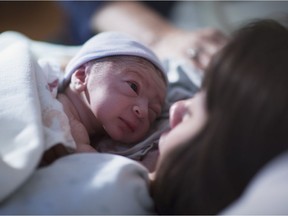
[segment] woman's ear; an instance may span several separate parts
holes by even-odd
[[[71,88],[75,90],[80,93],[86,89],[87,79],[87,73],[85,71],[85,66],[81,66],[72,74],[71,78],[71,82],[70,84]]]

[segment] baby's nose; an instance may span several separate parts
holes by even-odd
[[[134,105],[133,107],[133,111],[138,118],[142,118],[141,119],[146,117],[147,115],[147,109],[143,104],[142,106],[138,105]]]
[[[182,121],[183,117],[187,110],[184,101],[178,101],[171,106],[169,114],[170,127],[173,128],[175,127]]]

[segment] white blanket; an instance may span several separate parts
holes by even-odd
[[[27,43],[16,43],[6,48],[1,47],[0,58],[0,107],[0,138],[1,136],[0,147],[1,158],[0,161],[0,171],[1,175],[0,182],[0,201],[12,192],[23,183],[34,170],[44,149],[43,136],[43,132],[40,126],[42,125],[40,106],[37,93],[36,78],[34,73],[30,73],[31,69],[34,70],[35,65],[30,60],[30,55],[27,55]]]
[[[84,154],[75,154],[61,158],[45,168],[36,170],[24,185],[18,189],[19,190],[0,204],[0,215],[38,215],[42,214],[49,215],[135,215],[153,214],[153,202],[149,195],[148,184],[148,177],[146,169],[138,163],[124,157],[116,155],[108,154],[82,153]]]
[[[0,125],[1,129],[0,136],[0,171],[1,175],[0,182],[0,201],[10,194],[16,189],[30,176],[37,166],[42,155],[45,150],[58,143],[63,143],[68,147],[75,148],[75,143],[71,136],[67,116],[63,113],[61,104],[54,98],[49,89],[47,75],[38,64],[36,59],[31,52],[29,40],[17,38],[12,42],[10,36],[7,44],[7,37],[3,36],[0,40],[0,102]]]

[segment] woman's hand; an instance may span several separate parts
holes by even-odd
[[[99,10],[95,13],[91,21],[92,28],[95,32],[110,31],[120,31],[128,33],[138,39],[149,47],[162,59],[164,58],[183,59],[192,64],[200,69],[204,69],[208,64],[213,54],[217,51],[227,42],[227,38],[221,31],[211,28],[203,28],[199,30],[188,31],[177,27],[159,14],[139,1],[113,1],[106,4]]]
[[[151,48],[157,53],[160,58],[166,58],[181,59],[193,64],[196,67],[202,70],[206,68],[212,56],[226,44],[229,38],[220,31],[212,28],[207,28],[193,31],[189,31],[172,28],[162,33],[162,36],[157,39],[152,45],[151,43]]]

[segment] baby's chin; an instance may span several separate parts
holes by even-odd
[[[117,142],[119,142],[125,144],[130,144],[135,143],[138,139],[139,141],[139,138],[134,136],[129,135],[126,131],[118,130],[109,130],[105,129],[106,135],[111,139]]]
[[[122,143],[129,144],[127,145],[131,144],[134,145],[132,144],[136,144],[144,140],[145,138],[144,134],[143,136],[134,137],[130,137],[126,135],[127,136],[120,136],[122,137],[116,136],[109,136],[114,140]]]
[[[124,139],[127,139],[127,143],[134,144],[138,144],[136,143],[142,142],[149,137],[149,131],[141,131],[137,133],[136,131],[133,136],[133,133],[131,137],[130,135],[130,137],[126,135],[125,137],[124,135]]]

